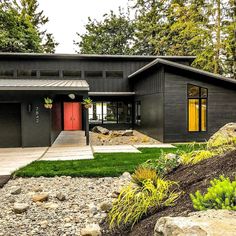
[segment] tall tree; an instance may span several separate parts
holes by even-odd
[[[38,11],[38,4],[37,0],[3,0],[0,4],[0,40],[1,44],[0,49],[2,51],[27,52],[44,52],[53,53],[57,44],[54,39],[53,35],[42,29],[48,21],[48,18],[44,15],[43,11]]]
[[[27,17],[22,17],[16,9],[12,5],[8,0],[4,2],[0,3],[0,51],[3,52],[42,52],[41,40],[38,32]]]
[[[88,22],[85,27],[86,27],[86,34],[81,34],[77,33],[78,39],[73,42],[77,47],[77,52],[85,54],[133,54],[132,47],[134,42],[133,38],[134,30],[134,25],[132,21],[129,17],[129,14],[124,13],[120,10],[118,15],[112,11],[108,14],[104,14],[102,21],[93,20],[90,18],[88,18]]]
[[[55,52],[55,48],[58,44],[55,40],[52,34],[47,32],[47,30],[42,30],[49,21],[49,18],[44,15],[44,11],[43,10],[39,10],[39,5],[38,0],[19,0],[19,4],[14,0],[14,3],[17,7],[22,16],[27,17],[28,17],[31,22],[36,28],[41,38],[43,51],[49,53],[53,53]]]

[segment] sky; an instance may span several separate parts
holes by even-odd
[[[120,6],[125,9],[126,9],[129,2],[128,0],[65,0],[38,0],[40,9],[43,10],[46,16],[49,17],[49,21],[46,26],[48,32],[53,33],[56,40],[59,44],[56,49],[56,53],[75,53],[75,47],[72,41],[76,39],[76,32],[83,33],[85,32],[85,26],[87,22],[88,17],[95,19],[100,20],[104,14],[109,12],[111,10],[118,12],[119,5]]]

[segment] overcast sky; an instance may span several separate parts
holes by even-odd
[[[103,15],[111,10],[118,12],[119,5],[120,6],[126,9],[127,3],[128,5],[128,0],[65,0],[38,0],[40,8],[44,11],[45,15],[49,17],[49,22],[47,25],[48,32],[52,32],[59,45],[56,50],[57,53],[75,53],[75,48],[73,44],[73,40],[76,39],[76,32],[85,33],[85,25],[89,16],[92,18],[101,19]]]

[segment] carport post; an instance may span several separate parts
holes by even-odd
[[[86,137],[86,145],[89,145],[89,120],[88,109],[86,108],[85,110],[86,122],[85,121],[86,125],[85,129]]]

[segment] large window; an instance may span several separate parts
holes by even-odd
[[[128,123],[132,122],[132,103],[120,102],[102,101],[104,102],[94,102],[91,108],[89,108],[89,122],[95,124],[100,124],[98,123],[105,124]]]
[[[191,132],[197,132],[206,131],[207,129],[207,102],[208,92],[206,88],[205,88],[190,84],[188,84],[188,131]]]

